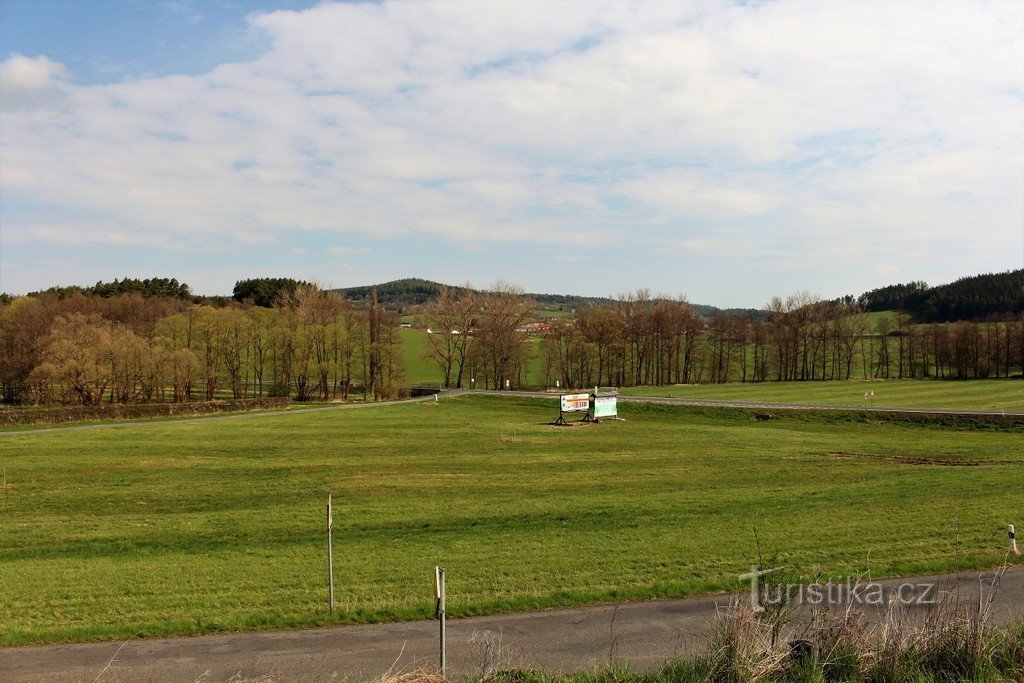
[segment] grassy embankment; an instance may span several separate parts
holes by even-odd
[[[869,553],[875,576],[992,565],[1004,559],[1006,523],[1016,523],[1024,477],[1023,431],[987,432],[891,424],[853,424],[825,418],[755,422],[744,411],[624,405],[624,421],[574,429],[548,427],[555,403],[511,398],[467,397],[439,402],[196,423],[139,425],[122,429],[5,436],[0,442],[0,461],[9,482],[0,497],[0,644],[99,639],[426,617],[432,613],[432,566],[448,567],[451,616],[603,601],[687,595],[737,587],[736,576],[757,560],[756,531],[765,550],[778,551],[788,564],[839,576],[865,570]],[[328,493],[334,493],[338,615],[326,614],[324,505]]]

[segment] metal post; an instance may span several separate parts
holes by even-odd
[[[328,557],[327,561],[328,567],[329,591],[329,607],[330,613],[334,614],[334,596],[333,563],[332,532],[333,526],[332,503],[331,495],[329,494],[327,506],[327,543]]]
[[[439,619],[439,657],[440,672],[443,678],[446,673],[446,654],[445,631],[446,623],[445,600],[445,568],[437,566],[435,569],[435,576],[436,614]]]

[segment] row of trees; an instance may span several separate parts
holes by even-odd
[[[424,355],[436,365],[439,381],[448,387],[573,386],[829,380],[857,378],[976,378],[1012,376],[1024,367],[1024,315],[993,317],[983,321],[918,324],[907,314],[870,315],[851,299],[823,301],[804,293],[771,300],[760,317],[716,311],[706,319],[684,300],[652,296],[644,289],[606,304],[578,308],[574,319],[554,319],[541,330],[529,327],[536,303],[517,288],[500,283],[489,291],[444,287],[424,305],[418,322],[432,333],[424,335]],[[400,329],[395,314],[381,306],[372,291],[367,303],[356,303],[307,283],[286,282],[271,307],[239,303],[218,307],[170,296],[144,297],[139,293],[102,296],[77,290],[62,294],[51,292],[0,302],[0,382],[6,403],[80,403],[196,400],[228,395],[237,398],[291,394],[299,400],[347,398],[352,390],[374,400],[405,392]]]
[[[445,387],[462,387],[467,383],[482,388],[502,388],[509,385],[522,386],[527,384],[527,365],[532,356],[531,339],[522,330],[531,318],[535,303],[519,289],[504,283],[499,283],[490,291],[480,293],[468,286],[460,289],[443,287],[435,297],[427,302],[420,318],[420,324],[428,329],[425,356],[438,365]]]
[[[605,305],[578,309],[574,320],[555,319],[548,325],[539,350],[543,376],[532,383],[570,387],[655,385],[659,384],[831,380],[858,378],[969,378],[1008,377],[1024,366],[1024,315],[992,317],[987,321],[920,325],[907,314],[868,316],[852,299],[824,301],[804,293],[769,300],[763,319],[753,320],[746,314],[713,313],[709,320],[701,317],[685,300],[653,297],[644,289]],[[527,383],[523,373],[530,351],[529,337],[515,331],[527,320],[532,303],[514,289],[505,289],[482,296],[468,289],[445,289],[426,306],[422,322],[436,332],[428,337],[428,356],[440,366],[445,386],[465,387],[466,367],[483,376],[484,385],[500,388],[509,377],[518,387]]]
[[[272,308],[231,306],[217,307],[130,295],[101,299],[78,292],[60,298],[56,294],[17,298],[0,309],[0,376],[5,401],[13,403],[78,403],[209,400],[229,392],[234,399],[270,395],[294,395],[298,400],[344,398],[352,387],[359,387],[366,398],[381,399],[403,391],[403,377],[396,320],[374,301],[366,308],[352,306],[337,294],[303,284]]]

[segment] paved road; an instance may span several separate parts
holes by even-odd
[[[1004,417],[1015,420],[1024,418],[1024,411],[1000,410],[984,410],[866,406],[826,404],[769,402],[689,398],[634,396],[618,394],[618,401],[623,402],[718,407],[725,407],[770,410],[818,410],[913,414],[923,415]],[[473,394],[494,395],[510,397],[520,397],[557,399],[558,394],[544,392],[522,391],[454,390],[449,395]]]
[[[438,624],[434,620],[331,628],[100,643],[0,649],[0,681],[108,681],[371,680],[387,672],[400,673],[436,666]],[[448,672],[454,679],[478,673],[487,661],[501,668],[540,667],[558,671],[571,671],[607,664],[612,658],[638,668],[654,666],[670,656],[691,653],[705,646],[714,627],[716,611],[735,598],[727,595],[588,607],[452,620],[448,624]],[[879,582],[890,595],[902,585],[913,618],[922,618],[929,606],[913,604],[919,598],[957,599],[964,605],[977,605],[980,592],[988,596],[992,573],[969,573]],[[1004,576],[993,600],[993,622],[1000,625],[1024,616],[1024,567],[1013,567]],[[865,611],[873,620],[880,618],[880,608],[868,606]],[[874,587],[864,586],[863,601],[878,593]],[[487,639],[497,645],[487,657]]]

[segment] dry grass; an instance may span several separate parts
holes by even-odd
[[[718,628],[710,643],[708,680],[741,683],[780,681],[862,682],[887,681],[1024,681],[1024,623],[1003,631],[992,627],[992,603],[1005,570],[1004,566],[982,590],[978,603],[961,602],[958,592],[948,595],[919,619],[910,614],[898,600],[889,602],[880,621],[871,626],[863,612],[852,607],[836,614],[825,611],[814,613],[809,624],[803,627],[790,625],[787,610],[759,610],[737,603],[720,615]]]
[[[394,674],[388,674],[380,678],[376,683],[448,683],[448,680],[438,672],[424,669],[404,673]]]

